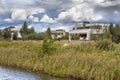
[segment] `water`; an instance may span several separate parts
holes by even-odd
[[[32,73],[31,72],[27,72],[22,70],[16,69],[5,67],[0,67],[0,80],[70,80],[68,79],[58,78],[49,76],[44,74],[38,74],[40,75]]]

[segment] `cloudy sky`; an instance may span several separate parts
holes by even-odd
[[[52,29],[56,29],[60,28],[68,30],[69,29],[76,24],[77,24],[83,21],[98,22],[106,22],[111,23],[109,22],[119,23],[120,21],[120,0],[0,0],[0,28],[2,28],[10,26],[21,26],[25,20],[26,21],[27,21],[29,25],[33,26],[38,32],[46,30],[47,27],[51,27]]]

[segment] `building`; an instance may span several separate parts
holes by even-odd
[[[106,30],[107,29],[108,29],[109,24],[102,24],[94,23],[84,22],[78,26],[76,26],[71,30],[69,32],[69,41],[71,41],[73,35],[78,36],[80,40],[90,40],[91,38],[91,34],[103,34]]]
[[[21,33],[20,32],[21,28],[11,27],[7,27],[9,28],[4,28],[10,30],[11,34],[11,40],[13,40],[13,36],[16,31],[17,34],[17,38],[21,39],[22,37]]]
[[[61,29],[56,29],[58,30],[51,31],[51,35],[53,39],[57,38],[55,39],[61,38],[66,35],[66,34],[65,30]]]

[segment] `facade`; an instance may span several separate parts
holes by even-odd
[[[17,34],[17,38],[21,39],[22,37],[21,33],[20,32],[21,28],[11,27],[6,28],[4,29],[9,29],[11,32],[11,40],[13,40],[13,36],[16,31]]]
[[[69,31],[69,41],[71,41],[72,35],[74,35],[78,36],[80,40],[90,40],[91,36],[91,34],[102,34],[108,29],[109,25],[110,24],[100,24],[94,23],[92,24],[88,22],[83,22],[83,24],[78,25],[80,26],[75,26],[73,29]]]
[[[61,38],[66,35],[66,34],[65,30],[61,29],[57,29],[59,30],[51,31],[51,35],[53,39],[57,38],[55,39]]]

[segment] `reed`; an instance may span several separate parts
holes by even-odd
[[[100,44],[101,44],[105,42],[106,41],[96,42],[81,42],[73,44],[74,43],[62,42],[57,42],[56,41],[55,46],[58,49],[51,54],[43,54],[42,51],[42,42],[40,41],[11,41],[9,42],[5,41],[1,41],[0,44],[0,64],[3,65],[13,66],[38,72],[43,72],[53,76],[66,77],[71,77],[76,79],[95,80],[120,80],[120,44],[116,44],[111,42],[109,42],[109,44],[104,45],[105,50],[97,45]],[[115,48],[111,50],[111,47]]]

